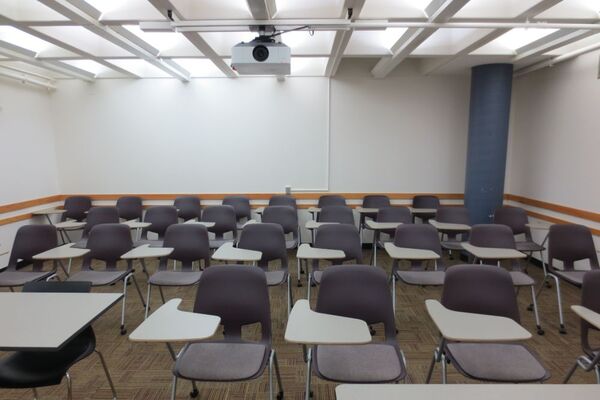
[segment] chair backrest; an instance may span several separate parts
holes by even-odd
[[[51,225],[23,225],[17,230],[11,251],[7,270],[16,270],[17,268],[32,264],[36,270],[41,269],[43,265],[43,261],[39,260],[33,260],[33,256],[56,247],[58,244],[56,228]]]
[[[387,207],[379,208],[376,218],[376,222],[400,222],[404,224],[412,224],[412,215],[410,211],[407,207],[401,206],[391,206]]]
[[[90,210],[92,206],[92,202],[90,197],[86,196],[70,196],[65,199],[64,204],[64,209],[67,211],[61,215],[63,220],[69,219],[73,219],[79,221],[83,221],[86,217],[86,211]]]
[[[582,289],[582,294],[581,305],[597,313],[600,313],[600,270],[595,270],[586,272],[583,278]],[[591,354],[594,350],[590,344],[588,336],[590,330],[599,330],[583,319],[581,319],[581,336],[582,346],[587,353]]]
[[[515,239],[512,231],[508,226],[499,224],[477,224],[472,226],[470,234],[469,243],[475,246],[482,247],[515,249],[516,247]]]
[[[139,219],[140,220],[142,219],[143,209],[143,203],[141,198],[137,196],[126,196],[118,198],[116,205],[118,212],[120,218],[127,220]]]
[[[400,247],[430,250],[442,256],[442,250],[439,236],[436,228],[431,225],[425,224],[405,224],[397,226],[394,238],[394,245]]]
[[[208,228],[209,231],[215,233],[218,237],[222,237],[223,234],[227,232],[233,232],[234,238],[237,233],[236,215],[233,207],[228,205],[217,205],[213,206],[205,207],[202,214],[201,220],[207,222],[213,222],[216,224],[212,227]]]
[[[470,225],[470,221],[467,207],[449,206],[440,206],[437,210],[435,219],[439,222],[447,223],[460,224]]]
[[[229,205],[233,207],[236,215],[236,220],[239,221],[245,218],[250,220],[251,216],[251,211],[250,202],[248,198],[241,196],[228,196],[223,199],[222,204],[225,205]]]
[[[198,285],[193,312],[220,316],[224,329],[225,341],[241,341],[241,328],[245,325],[260,323],[262,342],[271,343],[271,322],[269,296],[265,272],[259,268],[236,265],[230,265],[206,269],[202,274]]]
[[[441,302],[446,308],[456,311],[507,317],[520,323],[520,318],[516,296],[511,276],[506,270],[485,265],[455,265],[446,270]]]
[[[242,230],[238,244],[239,248],[258,251],[262,251],[262,257],[258,264],[265,269],[268,265],[268,261],[280,259],[282,268],[287,268],[288,262],[285,235],[283,229],[280,224],[270,223],[257,223],[248,225]]]
[[[388,284],[388,279],[384,270],[365,265],[346,265],[327,268],[323,273],[316,306],[316,312],[336,315],[364,320],[368,324],[383,323],[386,340],[395,341],[396,333],[395,329],[393,305],[392,299]]]
[[[378,209],[391,206],[390,198],[385,195],[367,195],[363,197],[362,204],[362,208],[376,208]]]
[[[362,247],[358,230],[354,225],[342,224],[333,224],[329,225],[322,225],[316,230],[314,247],[319,248],[339,250],[343,250],[346,256],[345,260],[355,260],[356,263],[362,263]]]
[[[317,220],[320,222],[335,222],[340,224],[344,224],[355,225],[354,216],[353,212],[351,208],[346,206],[326,206],[322,207]]]
[[[148,208],[144,216],[144,221],[152,224],[148,227],[143,229],[142,234],[142,238],[147,238],[148,232],[156,233],[159,237],[159,239],[163,239],[166,231],[169,226],[178,223],[178,218],[177,209],[173,206],[154,206],[149,208]]]
[[[174,224],[167,228],[164,239],[163,247],[169,247],[174,249],[172,253],[167,257],[160,258],[159,269],[163,270],[167,268],[167,259],[173,259],[182,262],[182,270],[191,270],[193,261],[204,260],[205,267],[209,265],[210,256],[210,252],[208,232],[205,226],[198,224]]]
[[[593,270],[599,268],[598,257],[596,252],[592,235],[590,229],[583,225],[569,224],[555,224],[550,227],[548,239],[548,263],[552,268],[554,259],[562,261],[565,269],[570,270],[574,269],[574,263],[580,260],[589,259],[590,266]]]
[[[87,243],[87,248],[91,250],[84,258],[82,264],[82,270],[91,270],[91,263],[93,259],[104,261],[106,265],[106,269],[115,269],[117,263],[120,259],[122,255],[132,249],[133,244],[129,227],[123,224],[101,224],[96,226],[90,231]]]
[[[339,195],[321,195],[319,198],[317,207],[322,208],[328,206],[347,206],[345,198]]]
[[[295,198],[291,196],[285,195],[274,195],[270,198],[269,202],[269,206],[286,206],[293,207],[296,211],[297,207],[297,203]]]
[[[91,282],[83,281],[33,281],[25,284],[22,289],[22,292],[54,293],[90,293],[92,285]]]
[[[412,200],[412,206],[415,208],[432,208],[437,209],[440,205],[440,201],[438,197],[433,195],[415,195]]]
[[[185,196],[183,197],[177,197],[174,201],[174,205],[177,210],[179,218],[181,218],[185,221],[196,218],[201,219],[201,206],[200,199],[195,196]]]
[[[298,228],[298,214],[296,209],[289,206],[269,206],[264,209],[262,217],[262,222],[267,223],[275,223],[280,225],[283,229],[285,234],[292,232],[296,238],[297,234]]]
[[[528,220],[527,212],[523,208],[510,206],[501,206],[494,211],[494,224],[501,224],[510,227],[514,235],[525,234],[528,239],[532,238],[530,230],[527,226]]]
[[[93,227],[100,224],[109,223],[119,223],[119,216],[118,211],[116,207],[106,206],[96,207],[90,209],[87,215],[86,224],[81,235],[85,238],[89,237],[89,233]]]

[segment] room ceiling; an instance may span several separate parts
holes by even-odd
[[[538,63],[600,43],[600,31],[593,26],[600,23],[600,0],[127,0],[0,0],[0,74],[23,76],[51,84],[55,79],[74,78],[91,81],[104,78],[175,78],[183,81],[205,77],[238,77],[230,66],[231,47],[238,42],[251,40],[255,36],[244,24],[264,19],[279,27],[308,25],[313,29],[286,33],[281,38],[292,50],[292,76],[335,76],[341,59],[355,57],[376,59],[372,72],[375,78],[385,77],[408,58],[417,58],[422,74],[445,74],[464,73],[473,65],[489,62],[513,62],[517,72]],[[172,10],[173,32],[150,32],[140,29],[140,22],[167,21],[167,10]],[[182,32],[175,25],[190,22],[196,31]],[[326,28],[329,21],[346,25],[339,29]],[[348,7],[353,9],[352,18],[348,19]]]

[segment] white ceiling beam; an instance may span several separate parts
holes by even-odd
[[[259,20],[268,20],[274,18],[277,12],[276,0],[247,0],[248,7],[251,13],[253,18]]]
[[[211,60],[219,70],[221,70],[227,77],[234,78],[238,77],[238,75],[217,53],[197,32],[182,32],[180,33],[205,56]],[[148,0],[152,5],[168,19],[168,9],[172,12],[174,16],[181,20],[183,19],[183,15],[173,5],[170,0]]]
[[[89,72],[58,61],[40,60],[36,58],[36,53],[4,41],[0,40],[0,55],[6,56],[19,61],[61,74],[74,78],[81,79],[90,82],[94,82],[95,75]]]
[[[46,88],[47,89],[52,90],[56,89],[55,82],[53,79],[45,77],[40,78],[39,74],[32,74],[27,71],[14,68],[2,65],[0,65],[0,76],[16,80],[25,83]]]
[[[574,42],[581,40],[597,33],[597,31],[583,30],[573,30],[561,29],[529,44],[517,50],[517,54],[514,58],[514,62],[525,63],[535,57]]]
[[[596,44],[589,45],[571,52],[566,53],[538,63],[532,65],[518,70],[514,74],[515,77],[519,77],[531,72],[547,67],[551,67],[558,63],[565,61],[596,50],[600,49],[600,43],[594,43]]]
[[[190,79],[190,73],[179,66],[175,67],[171,63],[167,63],[160,59],[158,50],[149,45],[139,38],[135,42],[127,38],[122,34],[117,33],[118,27],[108,27],[102,24],[99,20],[101,13],[83,0],[38,0],[38,1],[101,37],[150,63],[173,77],[187,83]],[[140,46],[141,41],[148,46]],[[156,51],[148,51],[149,47]]]
[[[426,75],[434,72],[458,58],[469,54],[481,47],[487,44],[501,36],[511,29],[494,29],[494,30],[478,38],[454,54],[449,56],[427,60],[422,64],[421,72]],[[512,22],[517,22],[526,21],[561,2],[563,0],[540,0],[540,1],[514,18]]]
[[[346,31],[336,31],[332,47],[331,53],[326,66],[325,75],[329,77],[335,76],[336,73],[347,46],[351,38],[352,30]],[[346,0],[342,12],[342,18],[347,16],[348,10],[352,8],[352,15],[349,20],[353,21],[356,20],[359,16],[366,0]]]
[[[432,28],[408,28],[392,48],[392,56],[380,59],[371,72],[376,78],[384,78],[404,60],[422,43],[434,33],[438,29]],[[468,2],[468,0],[432,0],[426,8],[425,12],[428,17],[428,21],[433,23],[446,22]]]
[[[20,22],[12,20],[0,15],[0,21],[31,35],[78,55],[85,59],[89,59],[126,76],[135,78],[139,78],[139,76],[129,71],[119,67],[103,59],[57,39],[27,26]]]

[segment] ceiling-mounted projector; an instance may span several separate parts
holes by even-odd
[[[272,36],[260,35],[249,43],[242,42],[234,46],[232,50],[231,67],[241,75],[289,75],[291,71],[291,52],[289,47],[282,43],[276,42]]]

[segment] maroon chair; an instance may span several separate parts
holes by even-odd
[[[172,399],[174,400],[178,378],[194,381],[227,382],[245,381],[260,378],[268,365],[270,398],[273,398],[272,372],[274,368],[279,388],[276,399],[283,399],[283,391],[279,369],[275,351],[272,347],[272,337],[270,307],[266,275],[260,268],[250,268],[246,266],[217,266],[204,271],[199,282],[193,312],[219,316],[224,330],[224,339],[185,344],[176,362],[173,371]],[[242,338],[242,326],[259,323],[260,339],[253,341]],[[194,389],[192,397],[198,394]]]
[[[426,382],[430,382],[436,362],[440,362],[442,366],[442,383],[446,383],[446,365],[448,360],[462,374],[468,378],[487,382],[506,383],[524,383],[543,382],[551,376],[533,353],[525,345],[510,343],[498,343],[454,342],[442,338],[439,346],[435,351],[429,370]],[[454,311],[505,317],[520,323],[520,318],[517,301],[512,280],[508,272],[500,268],[482,265],[459,265],[447,268],[441,301],[444,307]]]

